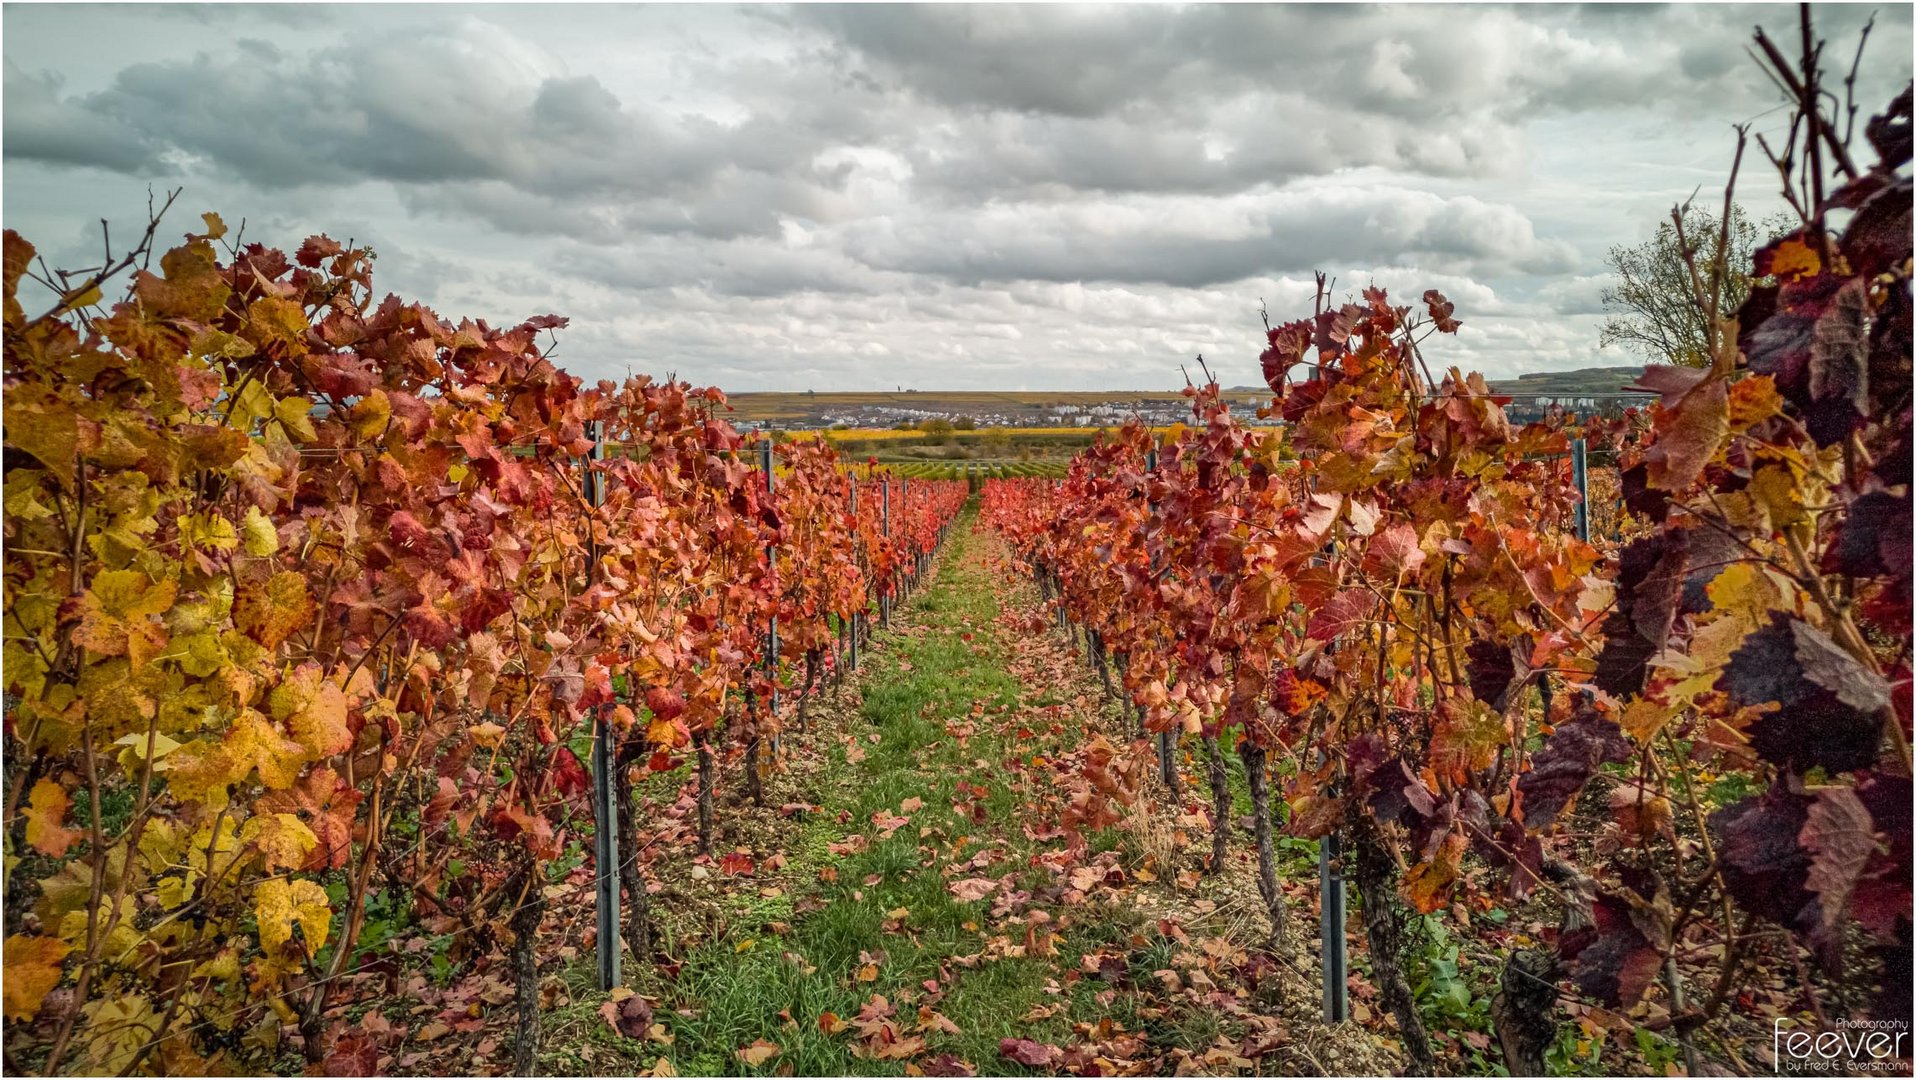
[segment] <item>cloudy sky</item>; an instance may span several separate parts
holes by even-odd
[[[980,388],[1171,388],[1180,362],[1201,351],[1229,383],[1255,383],[1260,299],[1281,319],[1308,307],[1313,268],[1335,274],[1341,291],[1376,283],[1407,299],[1432,286],[1449,293],[1466,328],[1431,358],[1499,375],[1631,362],[1596,343],[1606,248],[1646,238],[1670,205],[1698,188],[1719,199],[1738,121],[1776,132],[1785,116],[1744,48],[1757,23],[1792,41],[1794,7],[1130,6],[110,6],[13,4],[4,6],[4,223],[73,266],[97,254],[100,216],[123,238],[143,223],[147,189],[184,186],[169,240],[215,208],[251,238],[290,248],[315,231],[374,245],[377,287],[499,324],[549,311],[571,317],[558,359],[587,377],[665,371],[732,389]],[[1879,107],[1911,76],[1911,8],[1880,6],[1858,97]],[[1818,22],[1844,67],[1869,7],[1818,7]],[[1770,177],[1748,170],[1751,210],[1771,210]]]

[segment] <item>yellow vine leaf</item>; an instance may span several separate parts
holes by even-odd
[[[304,575],[286,569],[275,574],[265,582],[248,582],[241,585],[235,605],[235,622],[242,631],[254,637],[263,648],[274,649],[311,622],[314,610]]]
[[[1800,490],[1789,468],[1779,465],[1763,465],[1757,469],[1751,480],[1750,489],[1758,503],[1768,515],[1775,529],[1785,531],[1806,519]]]
[[[288,813],[258,814],[246,822],[239,835],[242,844],[255,844],[260,855],[263,869],[269,872],[281,868],[297,869],[305,863],[307,856],[319,843],[311,829],[296,816]]]
[[[169,909],[178,908],[191,901],[194,891],[192,883],[180,877],[165,877],[160,880],[155,892],[160,904]]]
[[[310,418],[312,402],[304,397],[288,397],[280,400],[275,407],[275,417],[284,428],[291,439],[302,442],[314,441],[317,437]]]
[[[1773,377],[1766,375],[1755,375],[1740,380],[1731,387],[1728,394],[1729,427],[1733,433],[1741,433],[1762,422],[1782,413],[1785,405],[1780,393],[1776,390]]]
[[[82,1008],[88,1020],[87,1029],[98,1034],[87,1042],[88,1071],[97,1075],[120,1075],[127,1071],[140,1051],[158,1032],[158,1020],[146,998],[139,995],[116,995],[92,1001]]]
[[[61,307],[66,310],[70,310],[97,305],[101,302],[103,295],[101,289],[96,285],[85,289],[76,289],[64,296],[61,302]]]
[[[1620,726],[1641,744],[1648,744],[1673,716],[1675,710],[1649,699],[1640,699],[1633,702],[1624,710],[1619,719]]]
[[[264,297],[253,302],[248,308],[249,336],[255,343],[264,346],[278,343],[286,346],[288,355],[302,355],[307,351],[304,344],[307,324],[304,312],[298,302],[272,297]]]
[[[1420,912],[1427,913],[1437,910],[1444,902],[1452,886],[1459,878],[1461,871],[1460,861],[1463,847],[1463,836],[1452,832],[1429,859],[1413,865],[1403,876],[1402,892],[1405,899]]]
[[[180,529],[182,540],[188,545],[199,550],[217,552],[229,552],[238,545],[239,539],[233,524],[217,511],[210,511],[204,514],[187,515],[180,519]]]
[[[75,486],[76,463],[83,441],[80,420],[71,403],[64,400],[53,389],[25,384],[8,390],[0,416],[8,442],[35,458],[70,492]]]
[[[214,629],[204,629],[182,637],[176,637],[173,642],[175,657],[183,672],[197,678],[206,678],[228,666],[231,662],[221,645],[220,635]]]
[[[306,664],[292,671],[270,695],[269,706],[274,717],[286,722],[295,739],[311,758],[317,759],[344,752],[352,747],[353,737],[347,723],[348,703],[344,692],[334,679],[325,675],[316,665]]]
[[[238,826],[230,816],[224,816],[218,822],[217,835],[211,824],[203,825],[196,830],[189,843],[187,850],[187,865],[197,873],[203,873],[211,867],[225,867],[229,861],[229,856],[239,848]]]
[[[331,912],[325,890],[315,883],[307,880],[274,879],[261,883],[254,893],[254,908],[262,948],[269,953],[277,953],[291,940],[293,923],[297,920],[302,930],[306,954],[310,958],[325,944],[329,931]]]
[[[374,438],[384,431],[391,417],[391,407],[390,400],[384,390],[375,388],[357,403],[344,412],[353,432],[363,438]]]
[[[35,247],[11,228],[4,231],[4,271],[0,273],[0,283],[4,286],[5,322],[8,327],[24,324],[25,314],[17,299],[18,282],[32,263],[36,253]]]
[[[268,557],[279,551],[279,538],[271,520],[265,516],[257,506],[250,506],[240,526],[242,546],[247,554],[256,557]]]
[[[181,744],[165,734],[155,731],[149,736],[144,733],[131,733],[115,740],[114,744],[123,747],[118,760],[130,776],[138,777],[149,751],[149,743],[156,771],[163,769],[160,760],[179,748]]]
[[[1758,253],[1758,262],[1767,264],[1758,268],[1786,282],[1817,274],[1822,269],[1822,260],[1816,249],[1799,236],[1792,236],[1778,241]]]
[[[223,949],[211,959],[200,963],[194,970],[192,977],[196,979],[216,979],[229,981],[236,981],[240,976],[240,967],[238,961],[238,949],[229,946]]]
[[[117,920],[113,915],[115,906],[110,896],[102,899],[89,916],[89,909],[84,905],[65,914],[58,925],[59,936],[79,947],[87,942],[90,932],[97,933],[111,923],[113,927],[102,942],[100,956],[116,962],[139,947],[145,936],[134,926],[138,902],[131,896],[122,898],[117,906],[119,914]]]
[[[39,479],[32,470],[14,469],[8,473],[5,484],[4,505],[6,516],[11,520],[36,521],[52,517],[54,512],[38,500],[42,490]]]
[[[238,390],[233,399],[234,417],[249,422],[275,416],[276,401],[263,385],[256,381],[248,381]],[[246,445],[242,452],[249,452],[258,444],[244,439]]]
[[[64,787],[49,779],[40,779],[33,787],[26,815],[27,822],[25,832],[27,843],[40,853],[53,857],[62,857],[73,842],[81,837],[81,831],[64,828],[62,824],[71,804],[70,796]]]
[[[149,820],[140,837],[138,848],[140,863],[149,874],[159,874],[171,867],[178,856],[183,837],[179,829],[167,818],[155,816]]]
[[[238,784],[256,767],[261,781],[269,789],[280,790],[293,786],[307,760],[306,747],[281,732],[277,726],[256,710],[246,709],[227,732],[222,749],[231,765],[225,782]]]
[[[1768,612],[1782,603],[1783,597],[1774,580],[1758,564],[1739,562],[1724,568],[1706,587],[1713,609],[1733,613],[1754,623],[1767,619]]]
[[[672,722],[654,716],[648,724],[647,733],[648,741],[655,746],[668,748],[675,747],[679,741],[679,730]]]
[[[30,1020],[35,1016],[46,996],[60,982],[62,961],[72,947],[60,938],[14,934],[4,940],[4,1013],[9,1020]]]
[[[82,669],[75,689],[87,715],[93,722],[93,736],[112,739],[134,731],[144,731],[158,711],[158,697],[176,693],[180,688],[178,680],[156,665],[132,666],[127,658],[116,657],[88,664]]]
[[[73,632],[73,642],[102,656],[127,656],[135,667],[142,665],[163,650],[168,637],[165,627],[151,619],[171,608],[178,589],[173,581],[154,582],[147,574],[136,570],[113,570],[100,573],[80,599],[80,624]]]
[[[216,811],[229,805],[228,787],[235,765],[224,743],[200,738],[185,745],[167,761],[166,777],[169,792],[182,802],[199,804],[209,811]]]

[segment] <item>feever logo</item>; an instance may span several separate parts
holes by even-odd
[[[1837,1020],[1829,1030],[1805,1026],[1793,1018],[1784,1017],[1774,1020],[1772,1048],[1777,1072],[1783,1075],[1820,1074],[1843,1075],[1862,1073],[1908,1073],[1912,1048],[1908,1020]]]

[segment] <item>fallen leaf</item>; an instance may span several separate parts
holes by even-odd
[[[776,1044],[760,1039],[747,1046],[736,1051],[737,1058],[746,1065],[759,1066],[781,1053],[781,1048]]]
[[[619,1035],[632,1039],[643,1039],[653,1024],[653,1010],[650,1004],[644,997],[629,992],[603,1003],[598,1011]]]
[[[1001,1041],[1000,1052],[1002,1056],[1026,1065],[1038,1068],[1048,1067],[1061,1056],[1061,1052],[1057,1047],[1024,1039],[1005,1038]]]
[[[998,889],[998,882],[993,879],[980,877],[960,880],[949,885],[950,891],[961,900],[972,901],[982,900]]]

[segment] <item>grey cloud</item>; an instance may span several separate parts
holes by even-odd
[[[1562,315],[1603,315],[1605,311],[1600,295],[1611,280],[1608,275],[1583,275],[1561,279],[1552,282],[1539,291],[1539,297],[1554,313]]]
[[[1574,267],[1577,255],[1567,245],[1537,236],[1531,221],[1513,209],[1466,197],[1448,199],[1405,189],[1341,187],[1282,193],[1195,205],[1155,198],[1092,207],[1069,205],[988,207],[975,214],[920,215],[907,222],[855,223],[847,232],[847,250],[873,267],[944,275],[962,281],[1116,281],[1203,288],[1267,273],[1298,272],[1349,259],[1399,264],[1422,256],[1479,272],[1559,273]]]
[[[995,5],[809,6],[797,18],[831,34],[902,87],[950,106],[1046,113],[1080,118],[1106,115],[1139,103],[1215,98],[1258,90],[1298,92],[1410,118],[1466,117],[1485,111],[1508,120],[1538,107],[1577,110],[1618,102],[1692,103],[1700,93],[1761,92],[1761,76],[1743,65],[1719,63],[1712,54],[1738,55],[1753,15],[1775,23],[1788,9],[1636,11],[1634,19],[1569,17],[1529,8],[1474,8],[1466,21],[1451,6],[1269,5],[1194,5],[1182,8]],[[1679,46],[1680,40],[1714,38],[1723,44],[1713,48]],[[1687,53],[1681,66],[1658,62],[1682,49]],[[1675,24],[1691,32],[1680,37],[1662,32]]]
[[[120,172],[162,173],[168,171],[155,146],[133,126],[109,115],[99,114],[61,95],[62,80],[56,73],[29,73],[9,57],[4,60],[4,144],[7,155],[65,165],[98,167]]]
[[[850,65],[866,64],[893,88],[955,110],[959,128],[1009,136],[1002,150],[989,143],[976,171],[1004,165],[1012,181],[1089,190],[1235,191],[1313,171],[1372,165],[1458,175],[1486,175],[1507,166],[1521,126],[1545,113],[1574,114],[1621,107],[1688,116],[1706,110],[1728,123],[1773,104],[1771,88],[1743,53],[1751,25],[1792,26],[1793,8],[1699,5],[1589,14],[1546,7],[1473,7],[1465,20],[1453,6],[1224,5],[1182,7],[963,5],[805,7],[794,18],[838,39]],[[1888,57],[1910,51],[1907,12],[1886,12],[1878,21],[1875,48]],[[1817,13],[1831,41],[1851,40],[1865,13],[1840,6]],[[1285,147],[1290,152],[1240,152],[1211,160],[1191,144],[1219,140],[1243,146]],[[1109,146],[1137,145],[1139,161],[1117,164]],[[1877,92],[1894,93],[1897,76],[1892,62]]]
[[[1505,171],[1519,156],[1522,140],[1514,129],[1493,123],[1435,131],[1406,127],[1383,117],[1313,101],[1301,94],[1260,92],[1210,108],[1187,124],[1142,110],[1090,118],[1004,112],[963,116],[921,136],[908,152],[920,187],[952,199],[1004,196],[1043,199],[1067,198],[1078,192],[1234,194],[1343,169],[1377,167],[1441,176],[1470,176]]]
[[[686,243],[667,241],[610,249],[575,248],[564,251],[555,260],[555,270],[621,290],[701,289],[717,295],[758,299],[821,292],[858,296],[874,296],[897,287],[896,275],[875,271],[830,248],[797,248],[749,241]]]
[[[829,214],[831,191],[844,177],[810,165],[825,144],[811,133],[764,114],[727,126],[696,115],[674,117],[621,103],[595,76],[550,74],[493,62],[487,42],[455,33],[354,44],[291,58],[263,46],[250,56],[201,54],[191,61],[159,60],[122,69],[110,87],[80,99],[58,99],[56,84],[7,65],[7,154],[20,159],[93,164],[141,175],[157,168],[153,147],[163,146],[263,189],[308,188],[377,179],[410,188],[409,199],[422,207],[443,196],[454,207],[494,211],[494,224],[517,233],[564,223],[569,236],[604,235],[605,226],[694,231],[719,236],[775,232],[780,214]],[[510,188],[516,199],[492,191],[486,199],[454,189]],[[574,213],[580,202],[612,207],[613,213]],[[149,134],[143,142],[125,137],[133,130]]]
[[[964,5],[884,5],[864,6],[818,5],[798,8],[797,19],[831,33],[851,49],[884,68],[905,85],[949,106],[1038,111],[1078,117],[1096,116],[1149,95],[1186,62],[1155,48],[1171,24],[1166,10],[1145,6],[1003,5],[986,8]]]
[[[450,182],[401,190],[402,201],[415,214],[455,221],[479,220],[503,233],[524,237],[559,237],[597,245],[629,244],[648,237],[682,235],[726,241],[744,237],[777,237],[782,219],[793,218],[821,219],[844,213],[844,200],[805,180],[722,166],[714,170],[696,196],[687,198],[617,193],[595,197],[588,193],[559,194],[532,191],[503,180]]]
[[[91,258],[101,212],[136,217],[151,178],[188,186],[183,209],[249,217],[248,237],[288,246],[311,230],[375,241],[382,283],[446,312],[504,320],[546,310],[574,316],[561,361],[591,378],[635,365],[742,388],[888,384],[1175,385],[1177,363],[1198,351],[1255,382],[1259,299],[1277,316],[1308,310],[1313,268],[1356,290],[1373,281],[1404,297],[1437,286],[1457,301],[1466,329],[1431,360],[1502,373],[1595,363],[1603,249],[1640,239],[1673,197],[1718,185],[1728,164],[1727,126],[1777,103],[1742,50],[1754,22],[1793,34],[1795,8],[1275,5],[778,8],[494,6],[34,7],[7,9],[5,146],[7,218],[47,249]],[[1877,106],[1909,76],[1910,10],[1881,8],[1858,100]],[[1845,65],[1866,8],[1817,9],[1835,63]]]
[[[175,3],[106,5],[76,5],[83,7],[105,7],[111,10],[137,10],[167,18],[179,19],[212,26],[229,25],[234,18],[242,18],[307,30],[323,26],[336,17],[329,5],[290,3],[235,3],[231,4]]]

